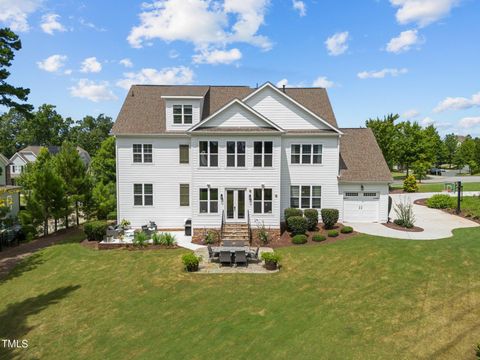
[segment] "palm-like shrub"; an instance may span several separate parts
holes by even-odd
[[[148,240],[148,236],[144,231],[135,233],[134,238],[134,242],[133,240],[134,245],[141,247],[147,246],[146,245]]]
[[[415,223],[415,217],[413,213],[413,205],[407,200],[402,200],[400,203],[396,204],[395,211],[397,217],[394,221],[394,223],[400,226],[407,228],[413,228]]]

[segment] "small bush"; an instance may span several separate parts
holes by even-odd
[[[193,253],[189,253],[182,256],[182,260],[185,270],[189,272],[198,271],[199,263],[202,257],[198,256],[197,256]]]
[[[327,234],[328,234],[329,237],[335,237],[339,236],[339,232],[336,230],[329,230]]]
[[[324,235],[320,234],[317,233],[312,236],[312,240],[316,242],[320,242],[326,240],[326,237]]]
[[[274,252],[263,252],[261,255],[262,260],[264,260],[267,264],[267,262],[272,263],[278,264],[280,262],[281,258],[281,256]]]
[[[214,231],[209,229],[205,236],[204,243],[207,244],[212,244],[216,243],[219,238],[218,234]]]
[[[293,234],[294,235],[305,234],[308,229],[308,226],[307,221],[304,217],[300,216],[292,216],[288,218],[287,223],[288,227]]]
[[[409,175],[404,181],[403,186],[403,190],[410,193],[418,191],[418,185],[416,179],[414,175]]]
[[[88,242],[89,241],[102,241],[105,235],[106,235],[106,232],[108,225],[106,221],[97,220],[99,221],[94,221],[86,222],[84,225],[84,233],[86,234]]]
[[[318,210],[316,209],[305,209],[304,211],[304,215],[307,221],[308,226],[308,230],[312,231],[315,230],[318,223],[318,217],[319,219]]]
[[[158,233],[154,233],[152,236],[152,240],[154,245],[160,245],[161,243],[160,244],[161,239],[161,235]]]
[[[286,208],[284,211],[284,217],[287,224],[288,226],[288,218],[292,217],[293,216],[303,216],[303,212],[301,209],[295,208]]]
[[[270,235],[265,225],[263,220],[261,221],[257,220],[257,234],[259,239],[263,245],[265,245],[269,243],[270,239]]]
[[[133,241],[134,245],[141,247],[147,246],[146,245],[148,240],[148,236],[145,232],[141,231],[134,234],[134,239]]]
[[[444,194],[438,194],[434,195],[430,198],[426,200],[426,204],[429,208],[442,209],[450,208],[454,207],[454,200],[451,196]]]
[[[163,245],[168,246],[172,246],[176,244],[176,236],[170,233],[162,233],[160,236],[160,244]]]
[[[113,211],[107,214],[107,220],[117,220],[117,215],[116,211]]]
[[[307,241],[307,236],[305,235],[300,234],[292,237],[292,243],[295,244],[305,244]]]
[[[341,229],[341,233],[346,234],[352,233],[353,232],[353,228],[349,226],[345,226]]]
[[[131,222],[126,219],[122,219],[120,223],[120,227],[124,228],[122,229],[128,229],[131,224]]]
[[[339,211],[336,209],[329,209],[325,208],[327,209],[322,209],[321,212],[322,222],[323,222],[326,229],[331,229],[338,221],[339,215]]]
[[[400,226],[402,226],[406,228],[412,228],[414,225],[415,221],[415,217],[413,213],[413,205],[406,200],[405,200],[401,202],[397,204],[396,203],[395,212],[398,218],[393,222],[396,224]]]

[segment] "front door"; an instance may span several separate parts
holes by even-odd
[[[244,222],[246,217],[245,204],[245,189],[226,189],[226,220],[229,222]]]

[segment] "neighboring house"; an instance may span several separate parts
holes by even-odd
[[[9,166],[8,168],[9,160],[4,155],[0,153],[0,186],[5,186],[8,182],[9,178],[8,173],[9,175]]]
[[[10,175],[11,179],[10,184],[15,186],[16,180],[21,174],[24,170],[27,164],[35,161],[42,148],[46,148],[53,155],[57,154],[60,150],[60,146],[50,146],[46,147],[40,146],[28,146],[14,154],[10,159]],[[91,159],[87,151],[77,145],[77,150],[82,160],[87,167],[90,163]]]
[[[284,211],[287,207],[312,208],[334,208],[340,211],[340,222],[386,222],[388,218],[388,185],[392,178],[382,154],[370,129],[343,129],[338,127],[326,90],[322,88],[287,88],[279,89],[269,82],[258,88],[235,86],[155,86],[137,85],[130,89],[112,131],[116,137],[117,171],[117,215],[119,220],[128,219],[135,228],[153,220],[162,229],[182,228],[188,218],[192,220],[194,236],[200,236],[208,229],[220,229],[223,223],[250,223],[253,228],[261,222],[275,234],[279,233]]]
[[[20,203],[20,197],[19,188],[14,186],[7,185],[9,181],[9,161],[4,155],[0,154],[0,207],[8,206],[10,210],[7,216],[15,216],[18,214]]]

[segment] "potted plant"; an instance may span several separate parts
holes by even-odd
[[[126,219],[122,219],[120,223],[120,227],[124,230],[125,230],[129,229],[131,222]]]
[[[265,252],[261,254],[261,258],[265,261],[265,266],[267,270],[276,270],[278,266],[278,264],[281,258],[279,257],[281,256],[276,253],[272,252]]]
[[[184,265],[186,271],[190,272],[194,272],[198,271],[199,267],[199,262],[202,260],[201,256],[197,256],[193,253],[189,253],[182,256],[182,261]]]

